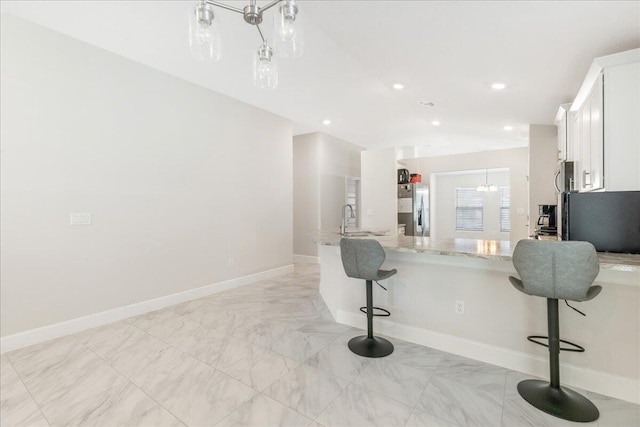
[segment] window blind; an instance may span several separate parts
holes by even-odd
[[[484,193],[476,190],[476,188],[456,188],[456,230],[482,231],[483,229]]]
[[[510,232],[510,186],[504,186],[500,188],[500,232]]]
[[[349,228],[354,228],[358,226],[358,220],[357,216],[358,210],[358,202],[357,198],[358,188],[358,182],[356,179],[347,177],[346,182],[346,204],[352,205],[354,212],[354,217],[351,217],[349,209],[347,207],[346,222],[346,226]]]

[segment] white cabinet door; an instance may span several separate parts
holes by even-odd
[[[597,80],[590,97],[590,106],[591,110],[590,117],[590,162],[591,190],[595,190],[604,188],[604,167],[603,124],[603,99],[602,88],[603,77],[602,73]]]
[[[590,142],[591,132],[590,126],[591,118],[591,97],[588,97],[580,109],[578,113],[580,116],[580,170],[580,178],[581,184],[580,191],[587,191],[591,190],[592,183],[591,176],[591,146]]]
[[[579,127],[573,130],[579,133],[578,137],[580,149],[579,175],[580,183],[580,191],[592,191],[604,188],[603,170],[604,148],[603,144],[602,109],[602,74],[596,81],[589,95],[579,110],[577,115],[580,123],[576,123]]]
[[[606,191],[640,191],[640,61],[626,64],[610,67],[604,70],[604,135],[605,153],[604,157],[605,185]]]
[[[575,183],[575,189],[580,191],[583,187],[582,180],[582,175],[581,171],[583,170],[581,149],[582,131],[582,109],[572,113],[572,118],[571,134],[574,159]]]
[[[570,160],[575,160],[571,157],[572,151],[572,142],[570,134],[570,128],[572,124],[571,119],[572,121],[573,116],[570,112],[571,104],[567,103],[560,106],[554,122],[558,128],[558,138],[557,142],[558,146],[558,156],[557,160],[560,162]]]
[[[562,116],[560,120],[557,124],[558,128],[558,161],[563,161],[567,160],[567,112],[565,111]]]

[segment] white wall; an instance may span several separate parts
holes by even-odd
[[[456,188],[475,188],[479,185],[485,183],[487,175],[483,172],[476,173],[436,174],[434,178],[437,182],[434,196],[435,202],[432,208],[435,214],[432,223],[437,238],[458,238],[500,240],[510,240],[510,232],[500,232],[500,191],[481,193],[484,198],[483,221],[483,231],[464,231],[456,230]],[[489,171],[488,182],[498,187],[509,186],[509,171]]]
[[[528,234],[527,214],[528,208],[528,187],[527,178],[528,156],[528,147],[503,150],[496,150],[473,153],[443,156],[438,156],[403,160],[407,165],[411,173],[422,173],[422,181],[431,185],[430,178],[431,174],[479,169],[485,169],[508,168],[511,193],[511,236],[510,240],[514,243],[521,239],[527,238]],[[431,195],[440,190],[432,188]]]
[[[557,145],[558,141],[557,130],[557,126],[553,125],[539,125],[531,124],[529,130],[529,173],[530,227],[530,231],[533,232],[539,214],[538,205],[543,204],[557,205],[558,203],[553,182],[558,160],[558,150]]]
[[[307,232],[321,229],[320,220],[320,146],[318,133],[313,133],[293,137],[293,253],[298,255],[317,256],[317,245],[307,237]]]
[[[360,155],[362,147],[323,133],[312,133],[293,137],[294,191],[294,233],[293,242],[294,254],[308,256],[317,256],[317,246],[306,236],[310,231],[338,229],[341,222],[341,211],[346,199],[346,177],[360,177]]]
[[[393,147],[363,151],[361,156],[362,166],[361,196],[362,200],[361,205],[362,212],[361,221],[361,227],[384,230],[388,229],[392,234],[397,234],[397,172],[396,149]]]
[[[1,328],[3,336],[290,264],[292,260],[292,170],[291,126],[290,121],[19,19],[2,14],[1,109]],[[69,212],[92,212],[92,226],[69,226]],[[235,258],[235,268],[228,268],[228,258]]]

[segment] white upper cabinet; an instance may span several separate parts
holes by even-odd
[[[564,104],[560,106],[556,118],[555,123],[558,128],[558,162],[569,160],[573,160],[572,153],[572,147],[569,143],[570,139],[569,133],[570,123],[569,124],[570,117],[569,110],[572,104]]]
[[[562,145],[559,135],[559,160],[571,160],[575,162],[576,177],[579,191],[623,191],[640,190],[640,49],[633,50],[595,59],[591,68],[574,102],[565,117],[567,144]],[[562,107],[555,119],[560,132],[563,128],[560,119]],[[561,151],[564,146],[564,159]]]

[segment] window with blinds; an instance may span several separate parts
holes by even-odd
[[[500,192],[500,232],[510,232],[510,186],[503,186],[499,188]]]
[[[473,188],[456,188],[456,230],[479,231],[483,231],[484,193],[477,191],[475,187]]]

